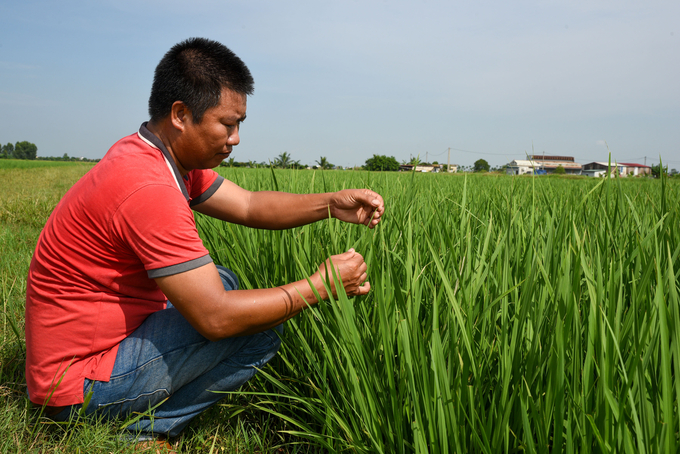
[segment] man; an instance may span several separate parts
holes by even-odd
[[[246,116],[246,96],[253,92],[253,77],[240,59],[220,43],[196,37],[177,44],[163,58],[156,69],[149,104],[150,119],[137,133],[122,139],[61,199],[41,233],[29,271],[26,308],[27,380],[30,399],[55,420],[66,420],[78,411],[116,419],[154,408],[154,417],[130,425],[127,430],[175,437],[189,420],[219,400],[218,391],[237,389],[278,351],[282,323],[318,301],[307,279],[270,289],[238,290],[238,278],[229,270],[215,265],[197,234],[191,209],[222,220],[257,228],[285,229],[332,217],[374,228],[385,210],[382,198],[370,190],[346,190],[335,193],[304,195],[248,191],[210,171],[229,155],[239,142],[239,126]],[[324,283],[332,261],[349,296],[368,293],[367,268],[361,255],[351,249],[326,261],[309,280],[322,298],[328,298]]]

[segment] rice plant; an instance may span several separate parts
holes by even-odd
[[[317,192],[364,186],[383,194],[387,207],[383,222],[373,231],[331,219],[296,229],[274,232],[244,228],[197,216],[198,228],[215,261],[236,271],[244,288],[274,286],[309,276],[326,256],[354,248],[366,257],[372,290],[367,297],[348,298],[342,294],[307,311],[287,323],[282,350],[277,360],[260,375],[263,387],[250,405],[285,421],[286,433],[328,452],[426,453],[471,452],[662,453],[677,452],[680,429],[680,344],[678,186],[673,182],[653,180],[602,180],[339,172],[221,169],[228,178],[249,189]]]

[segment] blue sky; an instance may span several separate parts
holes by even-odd
[[[614,160],[652,164],[661,158],[680,171],[680,1],[577,0],[571,1],[330,1],[142,1],[57,1],[5,0],[0,5],[0,143],[27,140],[36,144],[40,156],[69,156],[101,157],[116,140],[137,130],[148,117],[147,102],[155,65],[171,46],[187,37],[200,36],[221,41],[247,63],[255,77],[255,93],[248,101],[248,118],[241,130],[241,143],[231,155],[239,161],[268,161],[285,151],[307,165],[325,155],[334,165],[359,165],[374,154],[392,155],[402,162],[413,156],[446,162],[449,147],[452,163],[470,165],[480,157],[497,166],[530,152],[569,155],[584,163],[608,158],[607,144]]]

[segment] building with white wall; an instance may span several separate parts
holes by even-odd
[[[510,175],[537,174],[547,174],[554,173],[556,169],[560,166],[565,169],[565,174],[571,174],[580,175],[582,170],[582,165],[575,162],[573,157],[565,156],[532,155],[528,160],[515,160],[510,162],[506,168],[506,173]]]

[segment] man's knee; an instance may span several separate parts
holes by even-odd
[[[261,368],[275,357],[281,345],[281,341],[282,325],[251,336],[249,340],[242,350],[238,354],[226,359],[242,366]]]
[[[236,274],[232,271],[222,266],[217,265],[218,272],[222,281],[224,287],[226,291],[233,290],[237,290],[239,287],[239,280]]]

